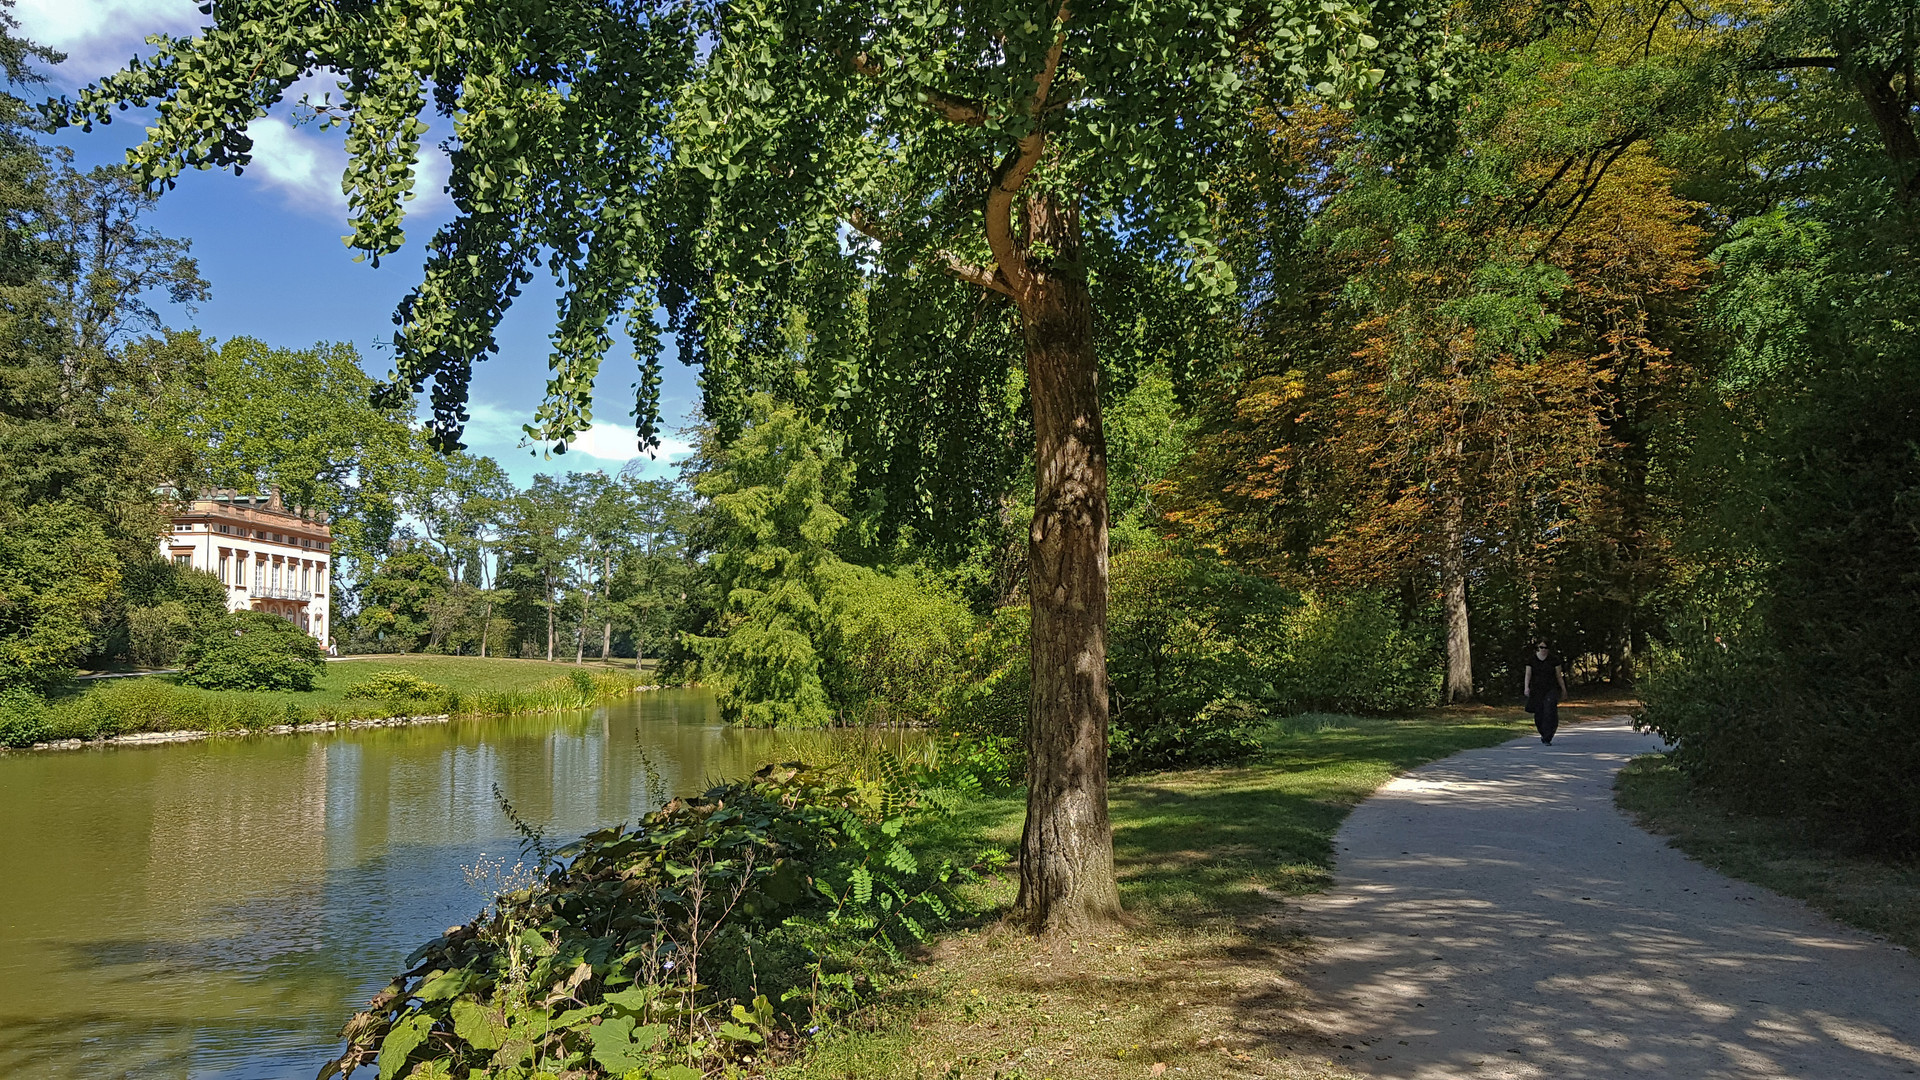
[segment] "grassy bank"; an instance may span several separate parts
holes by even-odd
[[[1920,951],[1920,865],[1891,863],[1837,849],[1825,833],[1798,819],[1749,815],[1723,806],[1709,794],[1698,790],[1660,754],[1631,761],[1616,779],[1616,802],[1646,829],[1669,836],[1674,846],[1718,871],[1804,901],[1833,918]]]
[[[1398,772],[1457,751],[1499,743],[1523,731],[1516,710],[1450,710],[1407,720],[1308,715],[1273,724],[1265,731],[1262,754],[1248,766],[1152,775],[1116,783],[1112,793],[1117,867],[1129,923],[1097,939],[1060,947],[1044,946],[1000,926],[998,918],[1014,899],[1015,882],[1003,876],[985,886],[988,917],[939,943],[911,978],[879,995],[865,1011],[778,1073],[785,1080],[1066,1080],[1137,1076],[1301,1077],[1339,1075],[1292,1017],[1303,1000],[1291,977],[1305,943],[1285,913],[1285,899],[1325,888],[1331,877],[1334,832],[1353,806]],[[962,829],[1012,848],[1018,843],[1023,804],[1011,798],[982,802],[960,821]]]
[[[225,731],[260,729],[276,725],[348,721],[425,714],[497,715],[582,708],[625,695],[650,680],[629,665],[579,665],[522,659],[398,655],[329,662],[311,692],[210,691],[181,685],[174,674],[88,682],[51,702],[30,732],[13,734],[13,743],[98,738],[137,733],[190,730]],[[409,675],[411,684],[397,692],[369,692],[366,687],[380,672]]]

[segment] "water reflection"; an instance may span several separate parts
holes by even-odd
[[[807,741],[718,724],[709,695],[690,691],[656,693],[596,712],[313,736],[274,737],[0,757],[0,1077],[263,1079],[312,1077],[346,1015],[373,992],[415,945],[470,915],[483,901],[461,872],[485,855],[514,859],[518,837],[492,795],[496,783],[524,819],[559,840],[646,812],[649,763],[672,793],[689,793],[806,749]]]

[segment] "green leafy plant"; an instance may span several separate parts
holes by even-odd
[[[824,687],[843,721],[859,725],[930,722],[950,707],[953,696],[968,681],[967,646],[978,620],[962,603],[939,586],[906,572],[891,573],[840,563],[827,572],[826,625],[821,646]]]
[[[24,686],[0,688],[0,746],[25,747],[44,739],[48,730],[45,703],[38,695]]]
[[[1405,627],[1382,594],[1363,590],[1339,594],[1309,594],[1279,619],[1283,641],[1276,668],[1277,694],[1290,709],[1312,709],[1336,712],[1393,712],[1432,704],[1439,699],[1441,670],[1437,648],[1423,636]]]
[[[673,800],[631,828],[615,825],[547,854],[535,884],[500,896],[479,917],[420,948],[408,960],[408,969],[345,1025],[348,1048],[320,1076],[375,1066],[382,1077],[557,1074],[691,1080],[785,1038],[832,1000],[855,993],[909,941],[921,939],[956,910],[952,887],[973,872],[950,861],[928,866],[909,846],[914,820],[951,802],[915,786],[929,778],[895,760],[872,772],[771,765],[747,781],[721,785],[697,798]]]
[[[345,692],[345,697],[377,700],[402,705],[419,702],[446,703],[455,697],[447,687],[431,682],[403,669],[382,669],[374,672],[367,678],[349,686]]]
[[[276,616],[255,610],[230,613],[184,650],[181,658],[185,668],[182,683],[210,689],[310,691],[325,662],[319,643],[297,626]]]

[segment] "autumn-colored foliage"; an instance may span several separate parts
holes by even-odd
[[[1341,149],[1364,161],[1364,146],[1329,144],[1319,117],[1288,117],[1273,128],[1274,144],[1322,159],[1292,172],[1294,196],[1339,185],[1315,229],[1301,230],[1289,253],[1295,274],[1252,308],[1240,365],[1201,405],[1208,422],[1197,453],[1168,485],[1169,520],[1196,541],[1272,572],[1342,586],[1395,586],[1421,606],[1436,599],[1455,632],[1456,697],[1472,690],[1466,655],[1466,590],[1521,600],[1522,634],[1548,630],[1537,606],[1560,572],[1579,573],[1588,605],[1611,608],[1584,628],[1595,651],[1631,652],[1635,596],[1646,596],[1661,573],[1657,513],[1649,505],[1649,448],[1683,384],[1691,302],[1707,271],[1695,207],[1673,194],[1673,175],[1644,153],[1631,151],[1577,188],[1554,159],[1516,153],[1502,166],[1444,166],[1410,181],[1382,173],[1345,179],[1333,170]],[[1285,216],[1261,207],[1245,215],[1257,228],[1285,228]],[[1243,245],[1279,268],[1281,243]]]

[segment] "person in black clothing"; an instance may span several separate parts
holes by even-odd
[[[1527,662],[1523,679],[1523,694],[1527,703],[1527,711],[1534,715],[1537,729],[1544,744],[1551,745],[1558,726],[1558,703],[1566,696],[1566,684],[1557,657],[1553,656],[1547,644],[1543,642],[1537,644],[1532,655]]]

